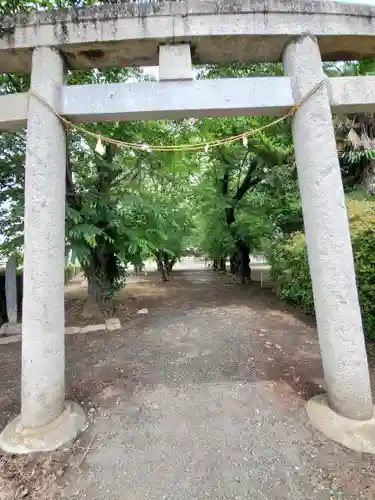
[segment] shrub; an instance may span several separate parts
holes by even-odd
[[[367,339],[375,340],[375,238],[375,202],[362,202],[353,200],[348,206],[348,213],[351,226],[351,231],[352,243],[355,257],[356,277],[363,321]]]
[[[314,308],[312,287],[309,270],[305,237],[303,233],[295,233],[286,239],[278,238],[272,244],[269,260],[271,267],[270,276],[276,292],[279,297],[299,306],[305,313],[314,313]]]
[[[348,216],[350,223],[352,245],[354,253],[357,283],[362,315],[366,337],[375,341],[375,210],[375,202],[367,200],[352,200],[347,201]],[[303,233],[293,233],[290,237],[277,239],[272,243],[269,256],[269,260],[271,267],[271,276],[277,295],[281,298],[291,302],[300,307],[306,313],[314,314],[314,306],[312,288],[307,256],[305,237]]]

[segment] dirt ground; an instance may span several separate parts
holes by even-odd
[[[37,492],[35,498],[57,498],[101,500],[166,499],[186,500],[219,499],[375,499],[375,461],[373,457],[350,451],[326,439],[311,427],[306,416],[304,404],[309,397],[323,390],[322,369],[314,322],[277,299],[270,290],[257,284],[241,285],[228,276],[201,270],[176,271],[171,282],[161,283],[157,274],[132,279],[118,298],[123,329],[116,332],[98,332],[67,337],[67,396],[81,403],[90,417],[90,427],[73,448],[35,458],[20,467],[28,481],[25,495],[18,498],[33,498],[33,488],[42,486],[33,478],[33,469],[45,468],[45,480],[54,484],[44,496]],[[20,410],[20,344],[1,345],[0,354],[0,427]],[[19,484],[20,470],[15,469],[13,457],[1,459],[3,482],[1,499],[15,498],[14,492],[5,488]],[[72,286],[70,299],[74,302],[82,291],[82,284],[77,283],[76,291]],[[142,308],[150,310],[148,316],[138,316],[135,311]],[[82,320],[79,313],[70,313],[75,325]]]
[[[121,292],[117,294],[114,300],[114,304],[113,315],[119,318],[122,324],[133,318],[135,313],[140,309],[145,308],[157,309],[166,305],[163,300],[163,296],[166,291],[160,281],[154,265],[150,263],[145,274],[144,272],[137,276],[131,273],[127,280],[127,285]],[[67,326],[82,326],[90,324],[102,324],[111,312],[104,313],[97,308],[91,306],[88,312],[85,307],[87,300],[87,285],[86,281],[82,275],[79,275],[65,287],[65,322]],[[194,259],[186,259],[181,262],[178,262],[175,266],[172,282],[168,288],[169,292],[173,295],[174,285],[174,279],[179,272],[192,270],[197,271],[209,271],[210,269],[201,261]],[[252,279],[256,282],[264,281],[266,287],[267,285],[268,273],[268,265],[252,264]]]

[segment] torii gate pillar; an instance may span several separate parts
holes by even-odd
[[[302,105],[293,118],[292,129],[303,210],[304,221],[319,337],[325,380],[329,397],[319,396],[308,402],[307,411],[313,423],[330,437],[350,447],[359,448],[350,441],[351,437],[335,435],[340,427],[345,435],[347,425],[362,428],[363,424],[373,418],[374,411],[370,386],[368,366],[356,282],[349,228],[328,93],[324,84]],[[284,52],[284,70],[291,80],[294,97],[297,102],[325,77],[317,40],[309,35],[290,42]]]
[[[29,99],[25,175],[25,226],[22,348],[21,415],[15,418],[4,430],[0,436],[0,446],[3,450],[14,453],[26,453],[32,451],[49,451],[74,438],[84,424],[85,418],[83,411],[76,403],[64,402],[65,386],[64,305],[65,223],[66,145],[66,136],[63,124],[50,109],[31,94]],[[53,48],[39,47],[34,50],[32,62],[31,90],[42,97],[55,110],[58,104],[60,87],[64,82],[64,64],[62,56]]]

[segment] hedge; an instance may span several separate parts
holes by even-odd
[[[365,333],[368,339],[375,340],[375,202],[368,200],[352,200],[347,201],[348,218],[350,223],[351,237],[354,254],[357,284]],[[314,305],[311,281],[308,263],[305,237],[304,233],[294,233],[290,237],[276,240],[272,243],[269,258],[271,268],[270,275],[276,292],[278,296],[298,306],[306,313],[314,314]]]

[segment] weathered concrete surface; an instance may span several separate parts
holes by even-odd
[[[0,130],[7,130],[25,127],[27,123],[28,102],[29,96],[27,93],[16,93],[18,94],[0,95],[0,107],[1,111],[0,116]]]
[[[65,232],[65,201],[66,145],[65,130],[59,118],[35,97],[31,97],[29,103],[27,137],[25,191],[25,238],[24,257],[22,347],[21,415],[10,422],[0,435],[0,447],[5,451],[17,453],[50,450],[75,437],[84,424],[84,413],[76,404],[64,403],[65,389],[64,300]],[[55,107],[59,97],[59,86],[63,83],[65,71],[63,57],[54,49],[42,47],[34,50],[31,88],[45,99],[50,106]]]
[[[114,84],[62,86],[60,107],[56,110],[62,115],[77,123],[99,121],[166,119],[178,119],[186,117],[225,116],[278,116],[286,114],[295,103],[289,77],[263,77],[251,78],[163,82],[146,82]],[[367,77],[352,77],[326,78],[332,113],[375,112],[375,76]],[[0,96],[0,131],[26,126],[28,93]]]
[[[363,453],[368,453],[375,454],[375,418],[374,414],[370,420],[363,421],[348,419],[338,414],[331,409],[329,405],[327,396],[323,394],[316,396],[308,401],[306,408],[310,420],[314,426],[331,439],[353,450]]]
[[[22,331],[22,327],[21,323],[14,323],[8,322],[10,323],[4,323],[0,329],[0,335],[11,336],[15,336],[17,337],[21,335]],[[0,342],[5,339],[0,337]]]
[[[194,77],[191,56],[191,49],[190,44],[173,44],[168,45],[162,45],[159,49],[159,81],[188,80],[193,80]]]
[[[16,260],[15,256],[10,256],[7,262],[5,272],[5,289],[7,310],[8,322],[13,325],[17,323],[18,312],[17,301],[17,275],[16,277],[17,269]]]
[[[176,119],[184,117],[257,115],[268,115],[272,116],[286,113],[294,103],[289,80],[283,77],[265,77],[263,78],[206,80],[169,82],[153,82],[80,86],[65,86],[62,90],[62,113],[75,121],[118,120]]]
[[[31,67],[31,48],[38,46],[54,46],[62,50],[72,68],[90,68],[114,66],[143,65],[156,65],[158,61],[158,48],[161,43],[193,42],[193,62],[198,63],[213,63],[235,61],[281,61],[284,46],[291,36],[312,33],[319,37],[320,48],[324,59],[337,60],[375,57],[375,8],[371,6],[306,0],[296,0],[292,2],[260,0],[188,0],[179,2],[124,3],[120,5],[95,7],[81,10],[60,10],[53,12],[34,14],[3,22],[0,41],[0,72],[13,71],[29,71]]]
[[[85,334],[94,332],[107,330],[108,331],[113,331],[121,329],[121,321],[117,318],[110,318],[105,321],[105,324],[94,324],[81,327],[73,326],[65,327],[65,335],[76,335],[81,333]],[[14,324],[6,323],[0,328],[0,335],[5,335],[0,337],[0,345],[9,343],[14,342],[21,341],[22,324],[18,323]],[[15,338],[13,340],[9,340],[9,334]]]
[[[48,424],[60,416],[63,410],[65,385],[64,324],[65,208],[66,143],[64,127],[58,118],[35,97],[30,97],[27,136],[25,195],[25,227],[23,325],[22,394],[22,420],[25,427],[38,427]],[[58,86],[64,82],[64,65],[62,57],[54,49],[39,48],[34,51],[31,88],[45,99],[48,104],[54,107],[58,101]]]
[[[67,401],[62,413],[57,420],[45,425],[32,429],[24,428],[22,421],[22,415],[17,417],[10,422],[0,435],[0,449],[8,453],[25,454],[33,452],[45,452],[55,450],[59,448],[64,444],[71,441],[76,438],[77,434],[85,428],[85,415],[83,410],[77,403],[73,402]]]
[[[373,410],[368,368],[355,276],[352,249],[344,195],[327,90],[323,85],[296,113],[292,122],[292,130],[302,203],[310,269],[313,287],[315,308],[326,384],[331,408],[347,418],[359,420],[367,420],[373,417]],[[287,45],[284,56],[285,73],[292,78],[292,87],[297,101],[309,92],[324,76],[316,38],[305,36]]]
[[[12,343],[21,341],[22,337],[21,338],[21,334],[17,335],[6,336],[0,337],[0,345]]]
[[[105,322],[106,328],[108,331],[112,331],[121,329],[121,323],[119,319],[114,317],[112,318],[108,318]]]
[[[272,116],[286,114],[294,103],[289,79],[282,77],[254,78],[186,81],[140,82],[117,84],[61,86],[61,104],[57,110],[62,115],[77,123],[100,121],[166,119],[179,119],[184,117],[229,116],[247,115],[252,116]],[[14,96],[0,96],[0,131],[16,128],[27,123],[27,93]],[[11,114],[14,109],[18,110],[15,115]]]
[[[332,112],[341,114],[362,113],[371,113],[375,112],[375,77],[371,76],[360,76],[356,77],[347,77],[327,78],[327,88]]]

